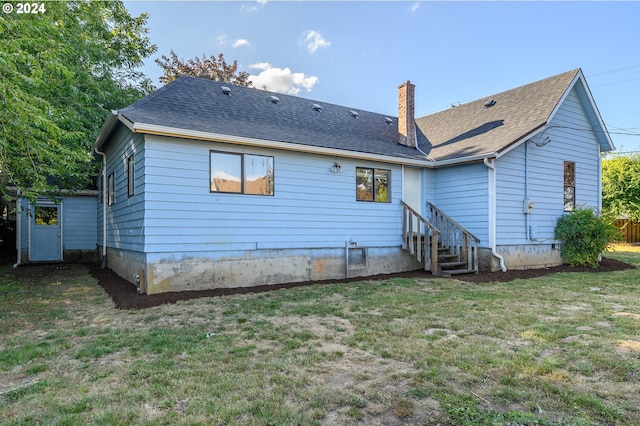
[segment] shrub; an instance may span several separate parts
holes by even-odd
[[[621,232],[613,225],[612,220],[598,215],[594,209],[590,208],[578,207],[574,212],[563,215],[557,221],[555,232],[555,238],[562,241],[561,254],[563,260],[573,266],[580,266],[597,267],[600,254],[606,251],[611,243],[622,240]]]

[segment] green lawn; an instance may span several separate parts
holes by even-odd
[[[396,279],[303,287],[256,294],[199,299],[135,311],[119,311],[82,265],[7,268],[0,269],[0,423],[12,425],[141,424],[272,425],[372,424],[403,425],[640,424],[640,269],[601,274],[565,273],[527,280],[477,285],[449,279]],[[621,246],[611,257],[640,266],[640,252]]]

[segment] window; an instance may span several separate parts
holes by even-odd
[[[573,212],[575,208],[575,163],[566,161],[564,163],[564,212]]]
[[[391,202],[391,195],[389,191],[389,187],[391,171],[384,169],[379,169],[356,167],[356,200],[360,201]]]
[[[108,204],[109,206],[114,204],[115,202],[115,193],[114,178],[114,174],[112,171],[112,173],[108,175],[107,188],[107,194]]]
[[[133,154],[128,157],[127,164],[127,178],[128,196],[130,197],[134,195],[134,158]]]
[[[35,225],[58,225],[58,207],[48,207],[36,206],[35,209],[34,221]]]
[[[210,192],[238,193],[256,195],[274,195],[274,161],[273,157],[212,151],[210,153]]]

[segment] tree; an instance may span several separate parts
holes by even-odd
[[[610,159],[604,159],[602,162],[602,198],[603,210],[609,214],[615,216],[627,216],[633,220],[640,221],[640,153],[628,156],[616,156]]]
[[[3,13],[0,17],[0,146],[0,191],[5,199],[8,197],[6,185],[14,185],[30,200],[42,195],[53,196],[62,189],[83,189],[95,173],[90,150],[109,111],[132,103],[152,90],[151,81],[137,70],[142,64],[142,60],[157,50],[147,37],[146,14],[133,18],[120,1],[80,1],[46,2],[39,13],[27,14]]]
[[[185,61],[179,58],[173,50],[170,50],[169,57],[162,55],[161,59],[154,60],[163,70],[164,74],[159,79],[161,83],[166,84],[183,75],[208,79],[243,86],[249,87],[253,84],[249,79],[250,75],[246,72],[237,72],[237,60],[228,65],[222,53],[217,58],[213,55],[208,58],[203,54],[201,59],[198,57]]]

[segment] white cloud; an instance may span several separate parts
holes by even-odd
[[[215,38],[216,45],[223,46],[228,44],[228,36],[225,34],[221,34]]]
[[[237,48],[242,46],[251,47],[251,43],[246,39],[238,39],[236,40],[235,40],[232,46],[233,48]]]
[[[281,68],[273,67],[268,63],[263,62],[251,65],[250,68],[262,71],[255,75],[251,74],[250,79],[255,87],[260,89],[264,87],[270,91],[288,94],[298,94],[303,88],[309,93],[318,81],[318,77],[314,76],[307,76],[303,73],[292,73],[289,68]]]
[[[259,7],[254,5],[255,6],[251,6],[244,4],[241,6],[241,10],[248,13],[252,13],[258,11]],[[268,1],[269,0],[257,0],[256,3],[261,7],[264,7]]]
[[[320,32],[313,30],[309,30],[302,33],[300,43],[305,45],[307,51],[311,54],[315,53],[319,48],[328,48],[331,44],[331,42],[323,38]]]
[[[409,12],[412,13],[416,12],[419,8],[420,7],[420,3],[418,2],[416,2],[409,8]]]

